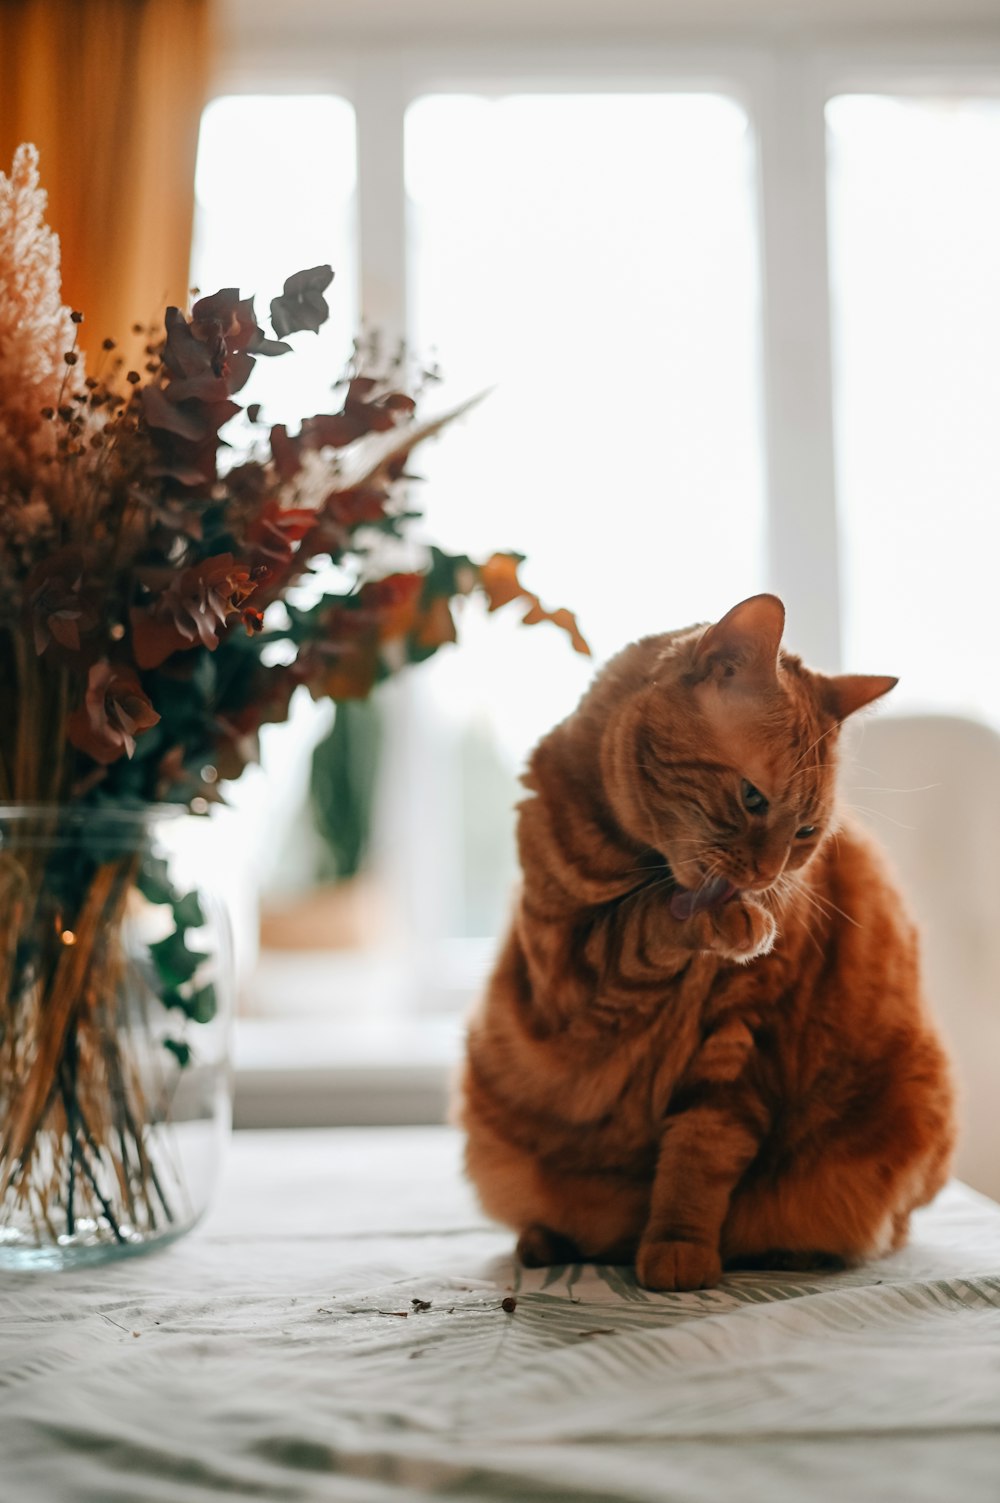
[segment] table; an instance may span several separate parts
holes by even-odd
[[[853,1499],[874,1503],[995,1503],[1000,1496],[1000,1207],[956,1184],[918,1216],[908,1250],[860,1270],[835,1275],[735,1274],[716,1291],[650,1295],[620,1269],[518,1270],[509,1233],[485,1223],[460,1175],[460,1140],[447,1128],[237,1133],[213,1210],[195,1233],[159,1254],[66,1274],[16,1274],[0,1279],[0,1497],[7,1503],[204,1503],[222,1498],[400,1503],[434,1494],[457,1500],[647,1500],[651,1503],[796,1503]]]

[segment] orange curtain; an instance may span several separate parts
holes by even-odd
[[[206,97],[211,63],[211,0],[0,0],[0,165],[8,171],[16,144],[32,140],[39,149],[41,180],[49,195],[49,220],[61,241],[64,302],[85,312],[80,342],[92,352],[107,335],[134,351],[133,323],[159,323],[166,303],[186,304],[194,198],[194,170],[200,114]]]

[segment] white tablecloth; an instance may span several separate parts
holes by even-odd
[[[199,1230],[161,1254],[63,1275],[8,1275],[0,1279],[0,1498],[5,1503],[204,1503],[221,1498],[397,1503],[432,1494],[454,1499],[647,1500],[651,1503],[833,1503],[996,1503],[1000,1496],[1000,1207],[957,1185],[917,1217],[909,1250],[859,1271],[835,1276],[738,1275],[713,1292],[684,1295],[648,1295],[620,1270],[573,1268],[523,1273],[512,1262],[510,1236],[484,1223],[459,1175],[459,1141],[445,1128],[238,1134],[214,1209]]]

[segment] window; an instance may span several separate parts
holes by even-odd
[[[270,300],[280,292],[285,278],[304,267],[329,262],[335,269],[330,318],[317,335],[295,336],[295,359],[260,359],[240,396],[241,404],[260,403],[269,422],[292,422],[329,406],[331,387],[346,363],[358,325],[357,252],[357,170],[354,108],[343,98],[332,95],[237,94],[215,98],[204,111],[199,139],[192,283],[206,293],[234,282],[245,296],[254,295],[259,316],[265,320]],[[265,777],[252,769],[226,794],[240,815],[240,842],[246,856],[247,880],[233,898],[237,918],[236,941],[243,971],[249,973],[257,957],[256,935],[258,886],[283,892],[301,885],[301,857],[294,839],[275,848],[274,829],[301,828],[300,814],[312,748],[330,723],[330,706],[314,706],[306,694],[297,696],[290,722],[276,737],[269,727],[261,739]],[[248,438],[239,418],[222,431],[236,453]]]
[[[471,40],[444,4],[432,46],[375,40],[360,9],[346,4],[333,39],[324,32],[269,31],[266,48],[248,24],[229,54],[229,94],[206,112],[198,179],[216,226],[202,219],[196,262],[203,285],[237,275],[269,297],[281,276],[315,260],[335,263],[336,349],[317,356],[315,391],[322,394],[360,317],[439,359],[448,380],[441,403],[490,386],[489,398],[420,459],[430,532],[469,553],[516,546],[530,555],[526,580],[550,602],[575,608],[600,660],[636,634],[708,617],[757,589],[775,588],[789,607],[789,641],[820,668],[901,673],[900,704],[971,710],[1000,722],[990,618],[997,533],[1000,265],[1000,31],[970,47],[888,31],[836,41],[839,6],[810,0],[794,40],[760,29],[754,47],[733,47],[706,23],[700,40],[670,38],[675,3],[663,7],[661,37],[629,42],[627,2],[615,38],[605,11],[602,39],[559,48],[524,35],[497,46]],[[514,870],[511,811],[518,769],[531,742],[574,704],[591,672],[550,629],[485,618],[469,607],[462,645],[382,692],[388,726],[373,860],[378,880],[350,950],[270,954],[255,974],[253,1007],[307,1020],[280,1033],[287,1064],[311,1057],[312,1107],[300,1071],[292,1104],[258,1101],[243,1120],[328,1120],[338,1114],[330,1068],[351,1057],[338,1081],[347,1117],[392,1116],[391,1092],[404,1080],[410,1117],[440,1111],[444,1063],[457,1049],[457,1016],[489,962]],[[271,733],[266,799],[293,809],[322,721],[305,705],[294,728]],[[289,215],[245,235],[248,184],[270,172],[288,184]],[[274,1045],[245,1032],[263,1093]],[[264,809],[262,785],[251,780],[235,794],[244,812]],[[313,400],[276,391],[266,400],[296,414]],[[220,238],[238,211],[241,234],[228,251]],[[566,19],[539,0],[538,21]]]
[[[295,361],[260,360],[240,401],[261,402],[271,422],[294,420],[328,402],[330,386],[347,358],[357,326],[356,144],[354,110],[346,100],[331,95],[224,95],[208,104],[201,123],[196,178],[196,217],[192,264],[193,284],[208,293],[236,281],[245,295],[254,294],[262,316],[287,277],[301,268],[329,261],[335,268],[335,294],[330,296],[331,316],[318,335],[298,342]],[[309,143],[323,143],[317,153]]]
[[[895,698],[919,708],[952,709],[1000,721],[1000,676],[992,669],[1000,518],[1000,311],[997,274],[1000,257],[1000,98],[869,95],[837,96],[827,106],[839,487],[844,544],[846,641],[848,661],[902,676]]]
[[[432,531],[446,544],[475,553],[515,545],[529,556],[525,579],[550,600],[576,609],[599,662],[638,636],[706,617],[765,586],[759,370],[759,298],[752,142],[745,111],[720,95],[566,92],[557,94],[432,95],[415,100],[406,116],[406,181],[410,218],[410,317],[417,349],[436,345],[453,396],[490,389],[482,408],[422,459]],[[424,803],[429,829],[422,848],[439,853],[435,878],[454,895],[446,931],[470,937],[492,936],[501,928],[514,874],[511,806],[517,795],[516,775],[535,740],[573,708],[591,672],[549,627],[523,631],[501,620],[468,622],[462,650],[429,664],[419,689],[451,727],[454,773],[440,780],[440,808]],[[448,819],[456,782],[463,790],[462,819]],[[451,825],[451,848],[428,838]]]

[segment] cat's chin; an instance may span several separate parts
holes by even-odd
[[[672,916],[679,921],[686,921],[700,912],[718,909],[728,902],[740,896],[740,891],[731,883],[720,876],[699,885],[697,889],[688,889],[679,885],[670,897],[670,908]]]

